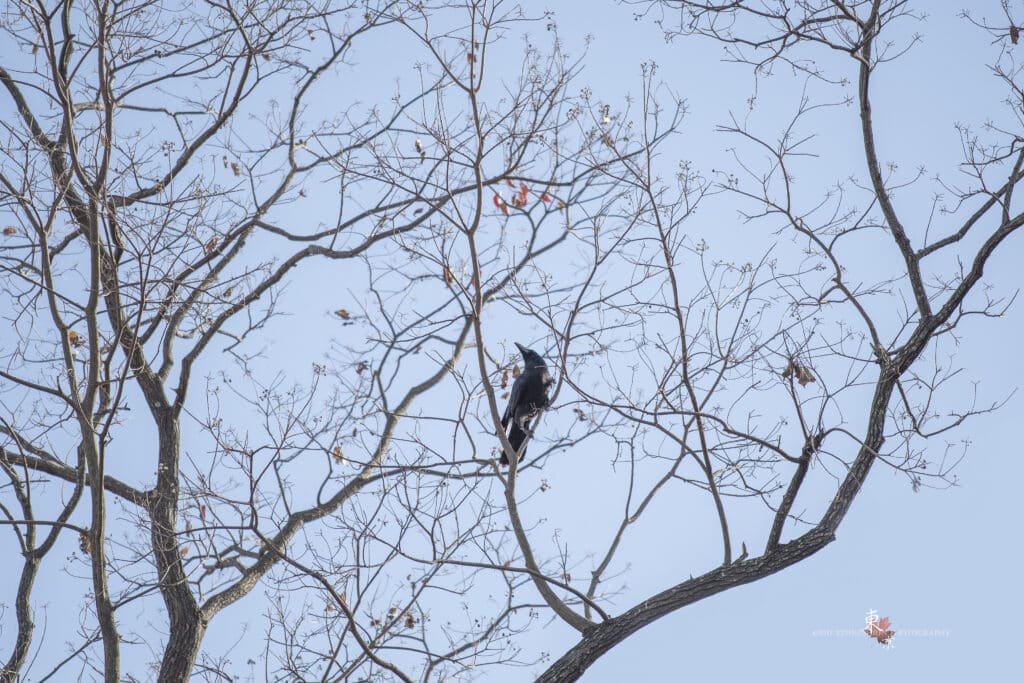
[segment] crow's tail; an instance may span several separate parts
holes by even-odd
[[[518,452],[520,448],[526,439],[527,434],[519,425],[516,421],[512,421],[511,427],[508,433],[508,440],[514,451]],[[507,466],[509,462],[508,454],[503,451],[500,460],[501,464]],[[519,464],[521,465],[525,456],[525,448],[520,454]]]

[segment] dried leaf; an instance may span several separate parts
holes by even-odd
[[[405,624],[406,628],[413,628],[416,623],[415,619],[411,613],[406,614]]]
[[[1015,25],[1011,25],[1009,29],[1009,36],[1012,43],[1016,45],[1019,40],[1019,29]]]
[[[230,297],[233,293],[233,287],[229,287],[223,292],[222,297],[226,298]]]
[[[512,374],[513,378],[517,378],[521,375],[521,371],[518,365],[514,365],[512,369]]]
[[[32,55],[36,55],[39,49],[39,45],[35,43],[34,42],[32,46],[31,53]]]
[[[336,611],[335,610],[335,608],[332,602],[327,602],[325,606],[325,611],[330,612]]]
[[[232,171],[235,176],[237,177],[241,175],[241,173],[239,165],[235,162],[231,162],[230,165]]]
[[[10,226],[6,226],[3,231],[3,235],[8,236],[15,234],[17,231],[16,227]]]
[[[339,309],[335,311],[335,314],[344,320],[350,320],[350,313],[345,309]]]
[[[86,344],[86,340],[82,337],[76,332],[71,329],[68,333],[68,338],[69,342],[73,347],[78,348],[82,347]]]
[[[91,554],[91,538],[88,533],[84,532],[80,532],[79,537],[79,545],[80,549],[84,554],[89,555]]]
[[[817,381],[810,369],[805,366],[799,364],[790,359],[787,364],[786,368],[782,371],[781,375],[784,379],[788,379],[794,377],[801,386],[805,386],[809,383]]]
[[[573,409],[574,413],[576,414],[579,421],[586,421],[587,418],[585,412],[581,409],[577,407]]]
[[[797,369],[797,373],[796,377],[799,384],[802,386],[812,382],[816,382],[816,379],[812,373],[804,366],[799,366]]]
[[[448,266],[445,266],[443,270],[443,277],[446,284],[449,285],[453,284],[455,280],[454,274]]]
[[[360,361],[357,366],[356,369],[357,374],[361,374],[368,369],[368,363],[365,361]]]
[[[543,192],[540,198],[542,202],[546,203],[550,203],[552,201],[551,198],[547,192]]]
[[[508,383],[509,379],[509,371],[506,369],[502,369],[502,377],[500,387],[503,389],[507,388]]]
[[[211,238],[205,243],[204,248],[206,255],[208,256],[212,255],[215,251],[219,243],[220,238],[215,236]]]
[[[510,393],[511,392],[506,391],[501,394],[501,398],[503,399],[507,399],[509,397]]]
[[[180,557],[184,557],[188,554],[189,550],[189,545],[184,545],[186,546],[183,546],[180,552]]]
[[[339,464],[344,464],[345,460],[342,450],[340,446],[335,446],[332,451],[332,456],[335,462]]]
[[[268,62],[271,61],[271,56],[267,53],[262,53],[261,55],[264,60]]]
[[[469,52],[468,54],[467,52],[467,60],[470,64],[474,64],[476,60],[476,56],[473,52]]]
[[[199,517],[200,515],[200,520],[205,522],[206,518],[206,516],[207,506],[204,504],[200,506]]]

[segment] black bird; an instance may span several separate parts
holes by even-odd
[[[516,343],[523,357],[525,368],[513,384],[508,403],[501,421],[503,429],[507,429],[508,440],[513,449],[519,453],[520,463],[525,455],[525,449],[519,451],[527,436],[531,421],[535,415],[549,404],[548,390],[553,381],[544,360],[539,354]],[[502,451],[500,463],[507,466],[509,462],[508,453]]]

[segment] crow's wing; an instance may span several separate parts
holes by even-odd
[[[526,375],[520,375],[513,383],[508,402],[504,413],[501,422],[503,428],[507,428],[509,422],[516,414],[523,389],[523,377]]]

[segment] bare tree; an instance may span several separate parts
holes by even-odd
[[[893,192],[909,182],[879,161],[871,110],[871,75],[901,54],[912,9],[903,1],[763,3],[661,2],[649,7],[672,35],[709,35],[761,75],[783,63],[821,82],[841,80],[831,69],[854,70],[867,180],[810,197],[791,182],[813,141],[801,131],[829,106],[805,98],[778,140],[737,119],[721,129],[736,142],[736,170],[710,173],[670,157],[663,143],[679,129],[686,107],[646,64],[640,95],[619,109],[577,84],[582,62],[564,54],[552,18],[501,1],[196,4],[74,2],[13,4],[1,25],[15,46],[0,68],[7,104],[1,166],[3,308],[0,433],[3,523],[22,556],[3,678],[63,676],[224,680],[239,676],[238,656],[252,657],[251,676],[306,680],[434,680],[542,660],[515,640],[551,618],[579,632],[580,642],[548,667],[541,681],[572,681],[617,643],[671,611],[798,563],[829,543],[876,461],[906,473],[913,487],[948,482],[958,454],[934,463],[923,448],[927,441],[998,403],[938,407],[956,371],[935,358],[964,316],[1000,316],[1009,302],[978,292],[986,261],[1024,220],[1010,205],[1024,162],[1016,130],[991,130],[986,144],[964,129],[972,185],[947,189],[957,200],[921,229],[905,219]],[[682,501],[705,501],[721,532],[721,564],[622,610],[617,574],[658,548],[624,543],[633,530]],[[534,422],[530,460],[499,468],[501,411],[516,368],[510,338],[539,345],[557,374],[552,407]],[[619,510],[599,546],[545,539],[539,507],[554,494],[584,500],[593,480],[551,484],[541,473],[557,459],[583,457]],[[721,258],[698,237],[699,207],[723,199],[740,204],[744,222],[768,228],[747,253]],[[35,627],[36,578],[45,573],[83,597],[75,643],[63,648]],[[735,530],[735,509],[755,504],[765,524],[763,538]],[[382,79],[379,56],[400,42],[408,63]],[[1006,61],[995,65],[1014,93],[1018,75]],[[1000,40],[1016,42],[1016,31],[978,23]],[[879,252],[892,256],[889,275],[870,267]],[[259,612],[263,631],[254,639],[242,628]],[[828,505],[814,510],[806,491],[827,492]]]

